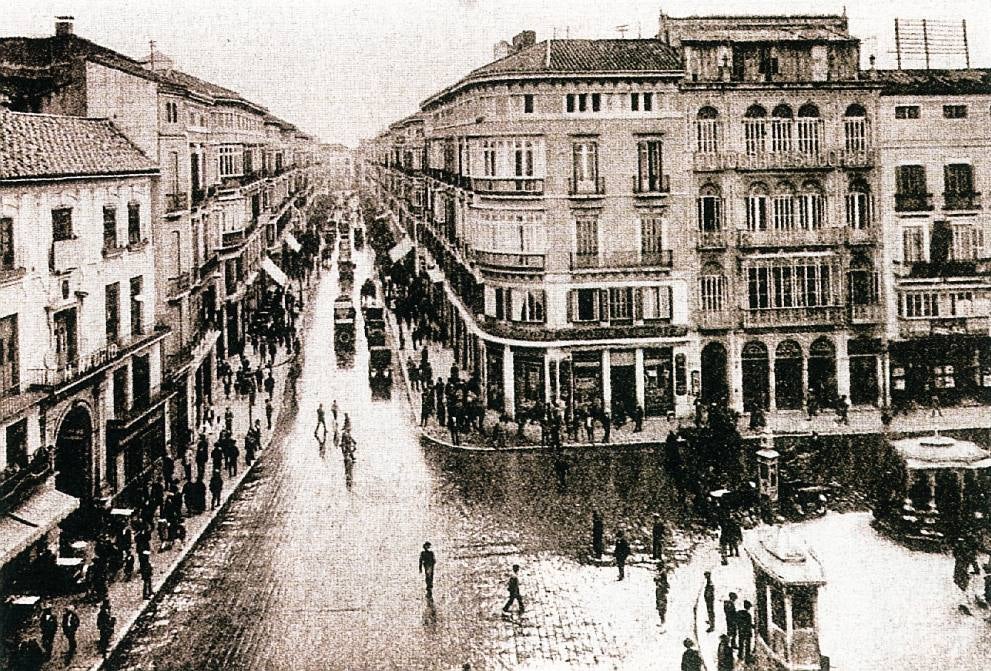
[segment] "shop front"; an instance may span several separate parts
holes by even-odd
[[[487,342],[485,350],[486,379],[486,392],[487,408],[500,411],[505,411],[503,386],[504,378],[504,346],[498,343]]]
[[[646,416],[664,416],[675,409],[674,392],[673,353],[670,347],[644,350],[644,411]]]
[[[971,403],[985,403],[991,400],[991,338],[970,336],[960,334],[931,336],[908,341],[892,342],[889,347],[890,359],[890,384],[892,403],[898,407],[913,403],[928,405],[934,395],[943,406]]]
[[[515,412],[525,414],[530,413],[538,402],[544,402],[544,350],[513,348],[514,368]]]
[[[159,466],[166,453],[166,422],[164,409],[169,396],[163,396],[141,409],[131,411],[121,418],[107,421],[108,480],[113,490],[115,501],[130,505],[138,502],[144,484]]]
[[[602,356],[601,351],[577,351],[572,353],[570,368],[571,372],[570,386],[571,410],[598,406],[602,398]],[[562,378],[562,385],[566,384]]]

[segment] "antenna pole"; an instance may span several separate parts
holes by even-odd
[[[923,36],[923,42],[925,54],[925,58],[926,70],[930,70],[930,58],[929,45],[927,24],[927,20],[923,18],[922,22]]]
[[[965,56],[966,68],[969,69],[970,67],[969,51],[969,47],[967,35],[967,28],[966,21],[964,18],[962,21],[962,31],[964,48]]]
[[[894,19],[895,25],[895,35],[896,49],[897,69],[900,70],[902,65],[901,60],[900,31],[899,33],[899,20],[897,17]]]
[[[151,70],[155,71],[154,70],[155,48],[155,40],[149,40],[150,52],[150,62]]]

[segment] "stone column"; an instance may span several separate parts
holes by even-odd
[[[511,348],[507,343],[503,350],[503,387],[504,413],[512,420],[515,416],[515,387],[514,356]]]
[[[485,341],[480,336],[477,340],[478,346],[478,358],[477,369],[481,390],[487,406],[488,399],[487,390],[487,357]]]
[[[548,350],[545,349],[543,355],[543,380],[544,390],[543,399],[545,403],[549,403],[553,401],[551,385],[551,373],[550,369],[552,361]]]
[[[635,350],[635,392],[637,404],[642,408],[645,406],[645,380],[644,351],[641,347]]]
[[[742,365],[739,344],[735,333],[730,333],[727,346],[727,373],[729,392],[729,406],[739,412],[744,412],[743,403],[742,388],[743,384]]]
[[[776,381],[775,360],[776,362],[775,352],[773,347],[768,347],[768,411],[776,411]]]
[[[601,357],[602,394],[603,408],[611,413],[611,364],[610,351],[607,349],[603,349]]]
[[[850,394],[850,377],[848,347],[848,338],[844,335],[840,335],[836,340],[837,347],[836,354],[837,359],[836,362],[837,394],[840,396],[846,396],[849,401]]]

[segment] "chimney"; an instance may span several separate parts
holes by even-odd
[[[536,43],[536,36],[535,31],[530,30],[526,30],[519,33],[512,38],[512,45],[515,53],[532,46]]]
[[[58,37],[68,36],[73,34],[73,26],[74,16],[57,16],[55,26],[55,35]]]
[[[512,53],[512,47],[507,41],[501,40],[494,45],[493,52],[493,56],[494,60],[499,60],[508,56]]]

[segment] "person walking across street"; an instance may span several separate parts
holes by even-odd
[[[652,559],[659,561],[663,559],[663,540],[665,531],[663,523],[659,515],[655,513],[653,516],[652,533]]]
[[[723,603],[723,607],[726,624],[726,632],[731,648],[735,646],[737,638],[736,634],[737,614],[736,601],[738,597],[735,592],[730,592],[727,599]]]
[[[666,615],[668,604],[668,595],[670,588],[666,570],[663,564],[659,564],[657,574],[654,579],[655,583],[655,605],[660,621],[662,628],[666,621]]]
[[[338,418],[338,404],[336,398],[332,403],[331,410],[334,421],[336,422]]]
[[[271,398],[266,399],[265,406],[265,411],[267,426],[267,428],[270,432],[272,429],[272,420],[274,409]]]
[[[737,611],[737,623],[736,625],[738,658],[749,664],[752,663],[753,657],[752,641],[753,631],[753,617],[750,611],[752,605],[750,601],[744,600],[743,605],[743,609]]]
[[[99,633],[98,644],[98,648],[101,654],[106,658],[114,631],[116,622],[116,618],[112,614],[109,599],[104,599],[100,607],[97,617],[97,628]]]
[[[707,571],[704,573],[706,582],[703,592],[703,597],[705,602],[707,617],[707,623],[708,627],[707,632],[712,632],[715,628],[715,614],[714,607],[715,591],[711,576],[711,572]]]
[[[139,572],[142,579],[142,595],[145,600],[150,599],[153,594],[152,578],[153,574],[153,568],[150,559],[150,551],[146,550],[139,553]]]
[[[213,473],[210,480],[209,487],[211,494],[211,509],[214,509],[220,506],[223,483],[222,475],[220,469],[214,469]]]
[[[67,643],[66,657],[69,658],[73,657],[76,651],[77,647],[76,633],[80,625],[80,621],[73,605],[68,605],[63,613],[61,625],[62,631]]]
[[[269,372],[267,376],[264,381],[264,388],[270,402],[273,397],[275,385],[275,381],[272,372]]]
[[[520,567],[517,563],[512,566],[512,573],[507,584],[509,598],[502,610],[504,613],[508,613],[514,602],[518,604],[518,611],[521,616],[524,611],[524,603],[521,594],[519,580],[519,573]]]
[[[231,409],[229,406],[225,409],[224,418],[224,423],[225,429],[229,432],[231,432],[233,427],[233,421],[234,417]]]
[[[316,437],[322,425],[325,434],[327,431],[327,427],[325,419],[325,411],[321,402],[316,410],[317,422],[314,434]],[[336,423],[336,399],[335,402],[334,418]]]
[[[435,552],[431,551],[431,542],[424,542],[422,551],[419,556],[419,572],[424,574],[426,589],[428,595],[432,594],[435,564],[436,564]]]
[[[618,572],[618,580],[623,580],[625,576],[625,564],[631,553],[630,547],[624,532],[620,529],[614,549],[614,556]]]
[[[46,657],[50,657],[52,652],[54,641],[58,628],[58,621],[54,613],[50,604],[46,604],[40,618],[39,624],[41,633],[41,640],[43,651]]]

